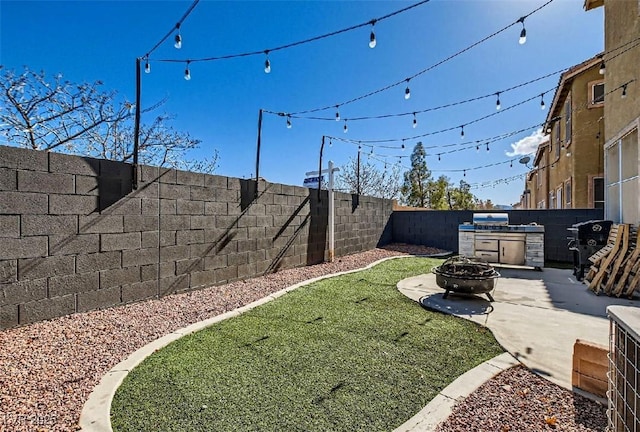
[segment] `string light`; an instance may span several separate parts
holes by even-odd
[[[411,92],[409,87],[409,83],[410,79],[406,79],[407,85],[404,96],[405,100],[406,100],[410,99],[411,95]]]
[[[344,122],[343,131],[345,134],[348,132],[348,128],[347,121],[345,118]]]
[[[408,78],[412,79],[422,75],[448,62],[474,48],[495,37],[515,25],[517,22],[513,22],[477,41],[463,49],[412,75]],[[372,26],[372,37],[375,38],[373,30],[373,24],[377,21],[393,16],[408,9],[407,7],[401,11],[390,14],[376,20],[372,20],[367,23],[325,35],[299,42],[286,45],[281,47],[273,48],[271,50],[283,49],[298,45],[357,28],[361,27],[368,24]],[[341,106],[353,103],[398,86],[406,82],[406,78],[402,80],[370,92],[340,103]],[[335,106],[335,103],[330,105],[296,112],[292,114],[304,114],[331,109]],[[202,61],[209,61],[254,55],[254,52],[219,57],[202,59]],[[553,2],[555,0],[549,0],[529,13],[525,17],[533,15]],[[427,2],[425,1],[409,7],[414,7]]]
[[[184,79],[188,81],[191,80],[191,76],[190,72],[189,67],[190,62],[188,60],[187,63],[186,68],[184,74]]]
[[[496,100],[496,110],[500,110],[501,108],[500,96],[500,92],[497,92],[496,95],[497,99]]]
[[[526,17],[524,16],[516,21],[522,24],[522,29],[520,34],[519,43],[521,45],[525,44],[526,42],[526,36],[525,19]]]
[[[416,128],[418,123],[417,122],[416,113],[413,113],[413,123],[412,125],[414,129]]]
[[[513,162],[511,159],[510,164],[510,168],[513,168]]]
[[[461,134],[460,132],[461,138],[462,139],[464,139],[465,134],[464,131],[464,125],[462,125],[460,126],[461,130]]]
[[[174,41],[175,41],[174,46],[176,49],[181,49],[182,45],[182,40],[180,32],[180,23],[179,23],[176,25],[177,33],[175,36]]]
[[[489,144],[487,141],[486,146],[486,151],[489,152],[490,151]]]
[[[627,83],[622,86],[622,92],[621,97],[622,99],[626,98],[627,94],[627,87],[628,83]]]
[[[146,58],[145,67],[145,73],[147,73],[147,74],[151,72],[151,68],[149,62],[148,57]]]
[[[466,177],[466,170],[463,170],[463,177]]]
[[[377,42],[374,30],[374,26],[375,26],[376,21],[375,19],[370,22],[371,24],[371,29],[369,45],[370,48],[375,48],[377,44]]]
[[[545,107],[544,97],[544,93],[542,93],[541,96],[541,100],[540,105],[542,110],[545,110],[546,106]]]
[[[291,117],[288,115],[287,114],[286,127],[289,129],[293,128],[292,127]]]
[[[269,58],[269,51],[267,50],[264,52],[266,56],[265,63],[264,71],[267,75],[268,74],[271,72],[271,66]]]
[[[340,118],[339,107],[337,104],[336,107],[335,121],[340,121]]]

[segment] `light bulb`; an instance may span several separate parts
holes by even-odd
[[[606,68],[604,60],[603,59],[600,65],[599,72],[600,75],[604,75],[605,73]]]
[[[373,156],[374,154],[374,147],[372,146],[370,151],[370,155]]]
[[[188,81],[191,80],[191,76],[188,64],[187,66],[184,73],[184,79]]]
[[[463,170],[463,177],[466,177],[466,170]]]
[[[405,150],[405,146],[403,143],[401,146],[401,150],[404,151]]]
[[[375,34],[373,30],[373,26],[372,25],[372,30],[370,34],[370,38],[369,47],[373,49],[374,48],[376,47],[377,43]]]
[[[541,95],[541,100],[540,105],[542,110],[545,110],[546,108],[546,106],[543,97],[544,99],[544,94]]]
[[[264,72],[268,74],[272,71],[271,70],[270,60],[267,58],[265,61],[265,63]]]
[[[624,84],[623,86],[623,90],[621,96],[622,99],[626,98],[627,94],[627,84]]]
[[[343,127],[343,132],[346,133],[348,132],[348,127],[346,119]]]
[[[145,73],[147,73],[147,74],[151,72],[150,63],[149,65],[148,59],[145,64]]]
[[[500,110],[501,108],[501,104],[499,96],[499,93],[495,94],[497,95],[496,106],[496,110]]]
[[[438,160],[440,163],[441,159],[441,154],[438,154]]]
[[[286,126],[289,130],[290,129],[292,128],[292,124],[291,121],[290,116],[287,116]]]
[[[476,151],[479,152],[479,145],[476,146]]]
[[[412,127],[415,128],[417,127],[417,119],[415,113],[412,115],[414,115]]]
[[[175,37],[175,41],[174,46],[176,49],[181,49],[182,45],[182,39],[180,33],[177,33]]]
[[[521,31],[519,40],[519,44],[522,45],[526,43],[526,30],[523,26],[523,28]]]
[[[329,143],[329,147],[332,147],[332,141],[330,138]]]
[[[486,145],[486,151],[489,152],[490,151],[489,144],[488,142]]]
[[[405,100],[406,100],[410,99],[411,95],[410,88],[407,86],[405,90],[405,92],[404,96]]]
[[[510,168],[514,167],[513,166],[513,162],[511,159],[510,164]]]
[[[336,121],[340,121],[340,115],[339,111],[338,106],[336,106],[336,110],[335,119]]]
[[[461,139],[464,139],[465,134],[464,133],[464,126],[461,126]]]

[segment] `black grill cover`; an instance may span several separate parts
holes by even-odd
[[[613,222],[609,220],[592,220],[572,225],[574,236],[577,236],[577,240],[579,244],[592,246],[599,245],[606,245],[608,237]]]

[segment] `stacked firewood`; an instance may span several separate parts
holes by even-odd
[[[622,296],[633,297],[634,291],[640,287],[640,249],[637,245],[640,231],[628,224],[618,224],[612,226],[608,238],[607,245],[590,257],[591,266],[585,280],[589,285],[589,289],[598,295],[602,292],[611,296]]]

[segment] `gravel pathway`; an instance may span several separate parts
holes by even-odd
[[[523,366],[517,366],[501,373],[481,386],[464,400],[456,405],[452,414],[437,428],[437,432],[530,432],[547,431],[600,432],[605,430],[607,425],[606,407],[563,388],[535,374]]]
[[[103,375],[130,354],[151,341],[185,326],[232,310],[299,282],[319,276],[362,267],[382,258],[409,253],[426,254],[442,252],[436,249],[395,244],[386,249],[377,249],[340,258],[335,262],[280,271],[269,275],[229,284],[98,311],[72,315],[0,332],[0,432],[27,431],[63,431],[76,430],[82,407],[88,396]]]

